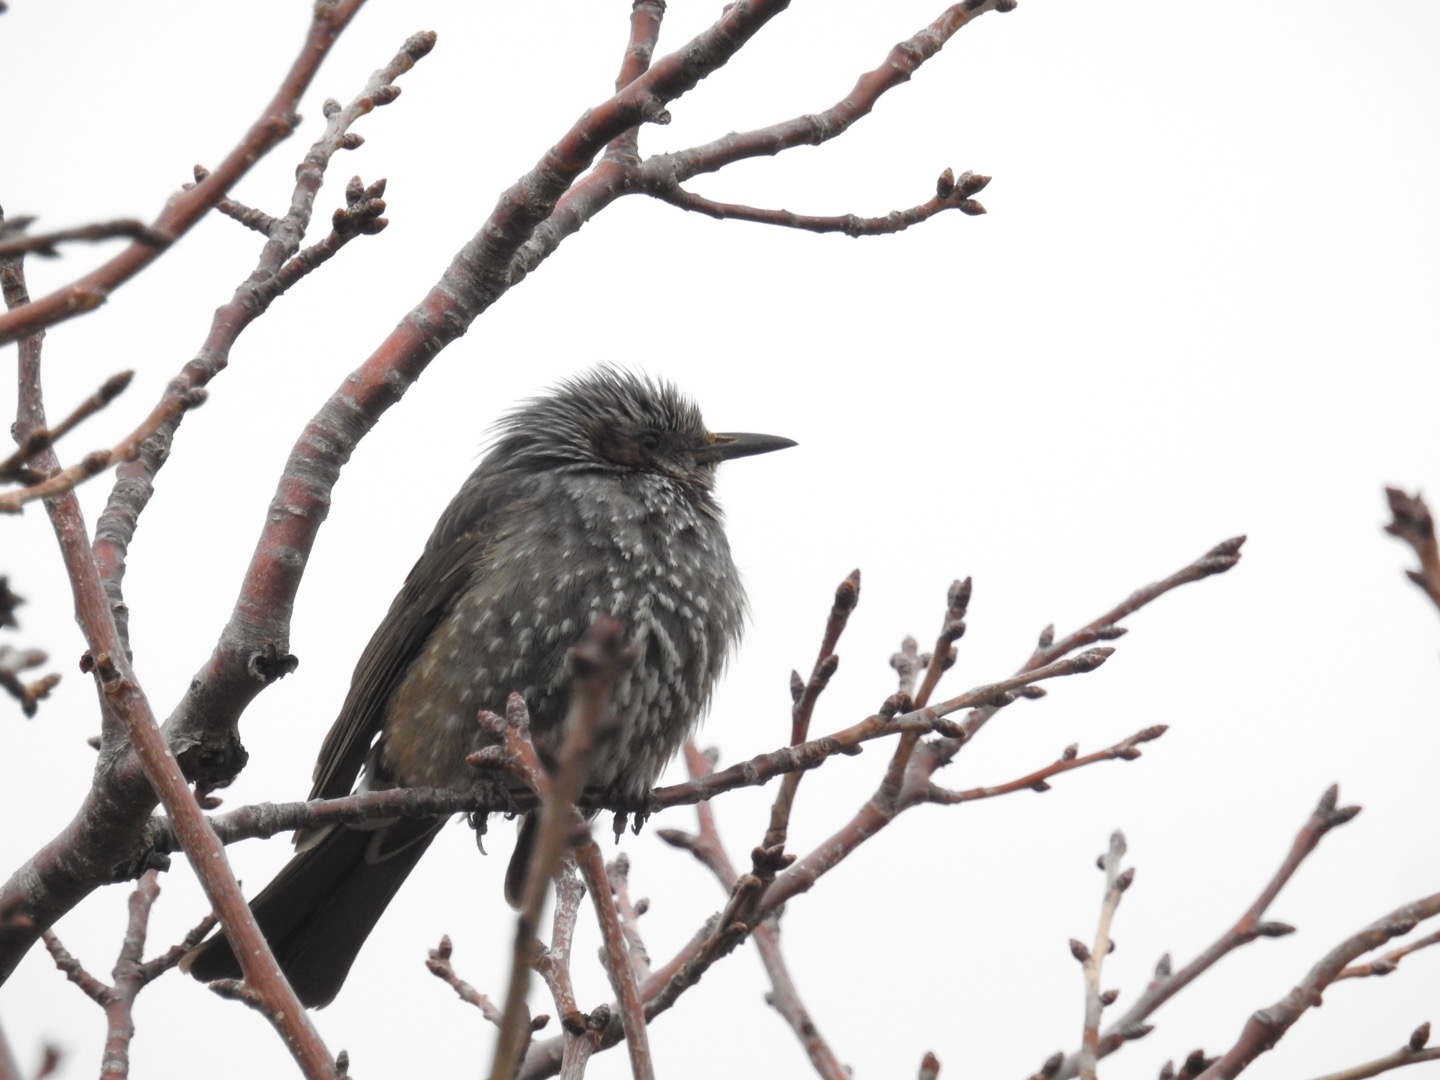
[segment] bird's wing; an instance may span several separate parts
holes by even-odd
[[[323,744],[314,771],[314,781],[310,798],[332,798],[350,794],[375,736],[380,732],[390,699],[417,654],[453,603],[480,570],[494,533],[485,530],[462,534],[444,543],[427,548],[413,569],[358,661],[346,699]]]

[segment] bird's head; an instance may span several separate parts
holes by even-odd
[[[562,381],[554,390],[525,404],[502,419],[494,453],[510,466],[532,470],[660,475],[708,491],[713,485],[715,467],[722,461],[794,446],[792,439],[747,433],[714,433],[708,430],[695,403],[670,383],[604,365]]]

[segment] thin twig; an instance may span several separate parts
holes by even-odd
[[[123,371],[109,378],[97,391],[82,402],[63,420],[52,428],[39,427],[32,430],[15,452],[0,462],[0,479],[21,479],[29,459],[37,453],[52,446],[65,434],[102,409],[127,388],[134,375],[134,371]]]
[[[929,801],[949,805],[995,797],[1023,790],[1049,791],[1048,779],[1058,774],[1106,760],[1134,760],[1142,755],[1138,745],[1157,739],[1169,729],[1166,725],[1156,725],[1145,729],[1111,746],[1084,756],[1078,756],[1075,745],[1069,746],[1055,762],[1016,779],[999,785],[963,790],[951,790],[932,783],[928,795]]]
[[[568,1034],[575,1036],[587,1030],[585,1018],[578,1005],[570,969],[570,960],[580,904],[587,890],[580,879],[573,857],[567,857],[558,872],[554,875],[555,897],[550,944],[537,955],[534,966],[548,985],[563,1027]]]
[[[1234,1044],[1203,1074],[1200,1080],[1231,1080],[1262,1054],[1270,1050],[1306,1011],[1321,1004],[1323,992],[1352,959],[1412,930],[1420,921],[1440,915],[1440,893],[1435,893],[1397,908],[1346,939],[1327,953],[1286,996],[1251,1015]]]
[[[827,1080],[848,1080],[849,1074],[819,1030],[803,1003],[780,948],[778,919],[772,917],[757,926],[752,935],[773,987],[765,999],[784,1018],[800,1041],[818,1075]],[[698,833],[691,835],[665,829],[660,836],[665,841],[690,852],[714,874],[723,889],[732,893],[738,881],[738,876],[719,835],[712,808],[707,802],[697,805]],[[687,741],[683,752],[691,777],[702,777],[714,770],[710,758],[698,750],[692,741]]]
[[[601,931],[605,966],[618,1002],[620,1018],[630,1056],[632,1074],[636,1080],[654,1080],[655,1073],[646,1032],[646,1019],[634,968],[628,952],[625,933],[621,924],[599,847],[592,837],[576,849],[575,858],[590,893]]]
[[[836,590],[833,603],[810,679],[802,684],[797,673],[792,672],[792,711],[791,746],[807,741],[815,704],[837,669],[838,663],[834,650],[852,612],[858,603],[860,588],[860,571],[856,569],[842,581]],[[772,806],[770,822],[763,843],[767,847],[785,845],[790,816],[803,772],[794,772],[786,776]]]
[[[1178,971],[1173,971],[1168,955],[1157,964],[1154,979],[1127,1010],[1107,1026],[1099,1041],[1097,1052],[1100,1058],[1112,1053],[1146,1027],[1145,1022],[1155,1011],[1233,951],[1258,939],[1286,936],[1295,930],[1288,924],[1263,918],[1267,910],[1304,861],[1316,848],[1328,832],[1351,821],[1361,811],[1358,806],[1338,807],[1338,788],[1332,785],[1322,796],[1315,808],[1297,833],[1280,866],[1247,910],[1208,947]],[[1068,1080],[1078,1074],[1078,1051],[1064,1058],[1049,1075],[1054,1080]]]
[[[1423,497],[1418,493],[1412,496],[1400,489],[1391,487],[1385,490],[1393,520],[1385,525],[1385,531],[1409,544],[1415,552],[1420,564],[1419,570],[1407,569],[1407,577],[1425,592],[1436,606],[1440,609],[1440,548],[1437,544],[1433,517]]]
[[[950,170],[946,169],[936,187],[946,190],[923,203],[877,217],[867,217],[854,214],[826,215],[799,214],[783,209],[763,208],[712,200],[686,190],[677,183],[667,185],[657,182],[646,190],[655,197],[678,208],[722,220],[735,220],[825,234],[839,232],[853,238],[896,234],[914,225],[923,223],[948,210],[956,210],[968,216],[977,216],[986,213],[984,205],[963,192],[978,192],[990,181],[990,177],[967,172],[962,174],[958,187]],[[947,190],[945,178],[950,177]]]
[[[598,617],[568,654],[571,669],[570,706],[555,776],[548,776],[528,735],[528,714],[520,695],[511,695],[505,719],[483,712],[479,715],[486,732],[502,745],[470,755],[472,764],[507,767],[541,798],[540,822],[521,895],[511,972],[491,1077],[498,1080],[515,1076],[531,1032],[526,1001],[530,974],[538,954],[536,935],[540,911],[551,880],[578,834],[589,835],[574,803],[600,744],[618,734],[618,726],[609,709],[617,677],[636,660],[634,649],[624,646],[624,627],[614,618]],[[649,1075],[648,1048],[642,1016],[621,1016],[637,1078]],[[612,980],[634,979],[627,960],[623,972],[611,971]],[[593,895],[598,886],[591,880],[592,901],[601,904]],[[607,884],[605,900],[613,904]]]
[[[328,52],[358,10],[364,0],[329,0],[314,5],[306,41],[271,101],[238,144],[205,181],[167,201],[143,240],[136,240],[108,262],[53,293],[0,315],[0,343],[10,342],[99,306],[119,287],[150,265],[157,257],[201,219],[260,159],[293,131],[296,107]]]
[[[1133,868],[1121,870],[1121,861],[1126,849],[1123,834],[1117,830],[1111,836],[1107,852],[1100,859],[1100,865],[1106,876],[1106,887],[1095,937],[1090,949],[1072,938],[1071,953],[1081,962],[1084,974],[1085,1002],[1082,1044],[1079,1060],[1079,1074],[1082,1080],[1096,1080],[1100,1021],[1104,1005],[1100,982],[1104,959],[1114,947],[1110,934],[1110,928],[1121,897],[1133,880]]]
[[[1440,943],[1440,929],[1398,948],[1390,951],[1378,958],[1360,965],[1347,966],[1336,977],[1336,982],[1343,979],[1387,975],[1393,972],[1405,956]]]
[[[449,936],[445,934],[436,948],[429,951],[426,962],[427,969],[454,989],[461,1000],[477,1008],[485,1019],[499,1026],[501,1021],[501,1013],[486,996],[478,992],[474,986],[461,978],[455,971],[451,961],[454,947]]]
[[[162,802],[215,912],[219,913],[252,992],[309,1080],[332,1080],[335,1062],[287,982],[283,978],[225,859],[223,847],[206,822],[175,757],[166,744],[147,699],[131,669],[106,597],[75,493],[67,491],[45,502],[73,593],[76,617],[89,647],[81,669],[96,674],[104,724],[127,739],[140,760],[144,776]],[[40,334],[23,338],[15,435],[22,441],[45,422],[40,369]],[[29,301],[22,264],[17,259],[0,262],[0,280],[6,304],[13,312]],[[37,455],[40,466],[49,471],[59,466],[52,448]]]
[[[120,219],[109,222],[102,222],[40,234],[25,234],[0,238],[0,258],[32,253],[48,257],[57,256],[56,245],[68,242],[96,242],[117,238],[127,238],[162,250],[170,243],[170,238],[156,232],[138,219]]]
[[[163,426],[172,422],[181,414],[203,403],[206,393],[203,389],[193,389],[181,394],[167,393],[142,423],[111,449],[95,451],[86,455],[76,464],[60,470],[27,487],[0,495],[0,513],[18,513],[26,503],[42,499],[48,499],[71,490],[82,482],[99,474],[117,462],[132,460],[139,455],[142,444]]]
[[[148,962],[141,962],[151,909],[160,892],[156,870],[143,875],[130,897],[127,928],[113,972],[114,985],[107,985],[86,970],[80,962],[66,950],[52,931],[45,931],[44,942],[58,968],[89,997],[104,1009],[106,1020],[106,1037],[100,1073],[101,1080],[124,1080],[130,1072],[129,1048],[135,1032],[133,1013],[136,998],[146,985],[177,964],[188,949],[193,947],[214,925],[214,919],[207,920],[187,934],[185,941]]]
[[[1412,1033],[1406,1045],[1373,1061],[1325,1075],[1316,1080],[1363,1080],[1394,1069],[1431,1060],[1440,1060],[1440,1047],[1426,1047],[1430,1032],[1430,1024],[1426,1022],[1418,1026]]]

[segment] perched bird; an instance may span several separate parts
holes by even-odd
[[[487,743],[474,718],[479,708],[501,712],[511,691],[524,695],[538,746],[558,746],[568,703],[567,650],[599,612],[619,619],[638,660],[618,681],[611,704],[620,730],[590,765],[585,784],[627,801],[643,797],[696,724],[742,628],[745,600],[713,490],[716,467],[722,461],[792,446],[790,439],[754,434],[712,434],[695,405],[671,385],[606,366],[572,378],[502,418],[493,445],[442,515],[415,566],[358,661],[347,697],[319,753],[310,798],[334,798],[358,790],[427,786],[466,789],[476,780],[465,756]],[[402,818],[296,834],[297,855],[251,903],[260,926],[301,1001],[312,1008],[332,1001],[375,923],[446,820]],[[192,952],[187,968],[199,979],[238,977],[240,966],[221,935]],[[534,827],[526,826],[508,876],[510,895],[517,896]]]

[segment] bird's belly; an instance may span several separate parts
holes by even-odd
[[[611,706],[620,721],[614,739],[596,753],[585,782],[631,800],[645,795],[700,717],[725,658],[731,627],[740,621],[738,605],[721,606],[674,574],[637,574],[632,571],[621,586],[609,572],[579,582],[571,573],[549,593],[501,598],[476,590],[460,597],[407,671],[390,702],[381,757],[388,782],[397,786],[468,787],[475,777],[464,757],[489,742],[475,722],[479,709],[503,713],[508,694],[520,692],[529,707],[532,736],[543,751],[557,751],[568,703],[566,653],[596,612],[619,618],[637,660],[618,680]],[[547,611],[583,612],[583,618],[547,619]]]

